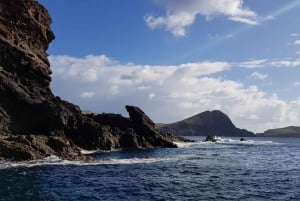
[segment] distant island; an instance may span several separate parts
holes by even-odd
[[[159,129],[166,132],[175,133],[182,136],[204,136],[211,135],[222,136],[245,137],[255,137],[255,133],[243,129],[237,128],[232,122],[228,116],[219,110],[213,111],[206,111],[186,119],[174,123],[168,124],[155,124]]]
[[[274,129],[270,129],[268,130],[263,133],[258,133],[257,136],[260,137],[300,137],[300,127],[292,126],[287,127]]]

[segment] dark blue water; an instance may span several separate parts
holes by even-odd
[[[241,142],[237,139],[230,139],[226,138],[219,143],[206,143],[180,144],[181,148],[175,149],[161,149],[132,151],[118,151],[106,153],[96,154],[98,161],[93,163],[63,161],[53,157],[44,160],[27,163],[0,163],[0,201],[9,201],[42,200],[46,201],[71,200],[139,200],[147,201],[164,200],[259,200],[300,200],[300,139],[266,138],[254,138],[247,142]]]

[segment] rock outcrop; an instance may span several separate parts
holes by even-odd
[[[204,140],[204,142],[217,142],[217,140],[218,140],[216,136],[208,135]]]
[[[50,43],[55,38],[50,28],[51,19],[46,9],[35,0],[11,0],[7,1],[1,0],[0,5],[0,135],[0,157],[18,160],[33,159],[55,154],[65,158],[74,159],[82,157],[78,151],[79,148],[106,150],[123,147],[130,148],[169,147],[175,147],[172,140],[183,140],[171,135],[166,135],[154,128],[154,123],[137,107],[126,106],[131,118],[125,118],[120,115],[109,114],[95,115],[86,115],[82,113],[79,107],[54,96],[50,89],[51,71],[46,51]],[[54,139],[59,142],[60,150],[52,143]]]
[[[220,111],[216,110],[217,111],[208,111],[198,114],[194,116],[178,122],[170,124],[165,124],[160,126],[160,130],[165,131],[171,132],[184,136],[204,136],[211,135],[222,136],[245,137],[255,137],[254,133],[248,131],[244,129],[240,129],[235,126],[227,115]]]
[[[20,160],[41,159],[53,155],[66,159],[71,160],[92,160],[92,158],[88,156],[81,155],[81,149],[75,145],[65,138],[60,136],[31,135],[10,135],[8,136],[0,136],[0,158],[5,159],[16,160]]]

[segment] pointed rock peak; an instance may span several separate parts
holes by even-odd
[[[154,128],[155,124],[139,107],[134,106],[126,105],[126,109],[129,114],[129,116],[132,122],[136,124],[147,124]]]

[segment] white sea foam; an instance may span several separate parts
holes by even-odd
[[[117,151],[121,151],[123,149],[117,148],[113,148],[109,150],[89,150],[81,149],[81,154],[87,155],[101,153],[113,152]]]
[[[14,168],[19,167],[31,167],[47,165],[54,165],[63,164],[63,161],[65,160],[62,160],[58,157],[53,155],[53,156],[46,157],[45,159],[37,160],[28,161],[20,162],[4,161],[0,162],[0,169]]]
[[[159,162],[172,161],[177,161],[182,160],[190,156],[185,154],[183,155],[175,155],[172,157],[154,157],[132,158],[116,158],[100,159],[93,161],[88,162],[84,161],[73,161],[63,160],[56,156],[51,156],[41,160],[37,160],[21,162],[4,161],[0,161],[0,170],[3,169],[14,168],[25,167],[29,168],[39,166],[67,165],[83,166],[104,165],[132,164],[147,164]],[[180,148],[202,147],[215,149],[222,148],[229,148],[236,145],[260,145],[281,144],[279,143],[275,143],[271,141],[254,140],[250,140],[240,141],[239,139],[223,138],[218,137],[217,142],[205,142],[201,141],[195,142],[176,142],[175,144]],[[81,152],[84,154],[89,154],[98,153],[98,150],[82,150]]]
[[[244,145],[242,144],[247,145],[265,145],[274,144],[278,144],[280,143],[275,143],[272,141],[268,141],[252,140],[253,139],[249,140],[247,139],[243,141],[239,140],[241,139],[236,139],[226,138],[216,137],[216,140],[218,140],[214,143],[219,144],[228,144],[232,145],[239,144]]]
[[[103,160],[97,160],[88,162],[84,161],[75,161],[63,160],[56,156],[51,156],[41,160],[36,160],[21,162],[4,161],[0,162],[0,170],[3,169],[16,168],[23,167],[30,168],[40,166],[66,165],[85,166],[107,165],[129,164],[146,164],[160,162],[174,160],[179,160],[179,158],[156,158],[152,157],[146,158],[129,158],[121,159],[115,158]]]
[[[85,150],[83,149],[79,152],[81,152],[81,154],[87,155],[97,153],[100,151],[96,150]]]
[[[197,145],[201,142],[172,142],[175,144],[180,148],[186,148]]]

